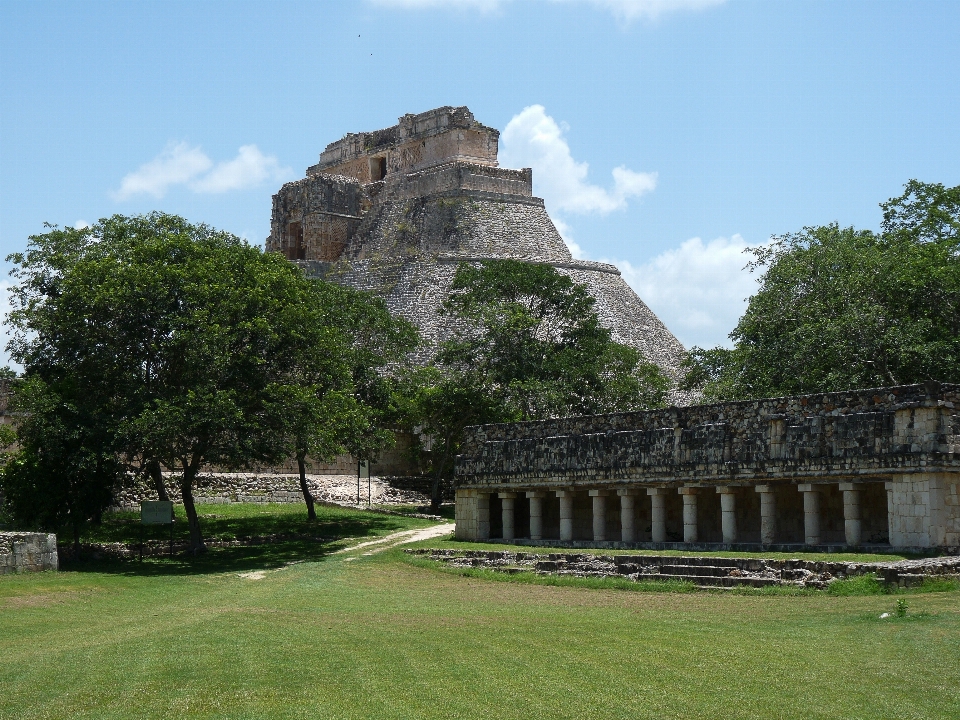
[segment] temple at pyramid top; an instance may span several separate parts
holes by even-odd
[[[415,171],[450,162],[459,161],[497,168],[497,158],[499,131],[478,123],[468,108],[446,106],[418,114],[407,114],[400,118],[398,124],[388,128],[370,132],[350,133],[340,140],[329,144],[321,154],[317,164],[307,169],[307,175],[334,174],[351,177],[363,183],[377,182],[392,174]]]

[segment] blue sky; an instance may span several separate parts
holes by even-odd
[[[875,229],[880,219],[878,203],[896,194],[909,178],[960,185],[960,2],[681,0],[359,0],[355,2],[95,2],[0,2],[0,248],[4,254],[20,249],[45,221],[62,225],[160,209],[221,227],[261,244],[269,230],[270,198],[283,181],[300,177],[326,144],[349,132],[392,126],[400,115],[443,105],[468,105],[479,121],[500,129],[503,165],[534,167],[534,183],[572,248],[584,258],[615,261],[626,278],[687,346],[724,343],[753,287],[742,250],[777,234],[831,221]]]

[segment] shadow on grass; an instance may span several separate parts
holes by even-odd
[[[274,569],[297,562],[313,562],[321,560],[339,548],[334,541],[287,541],[254,546],[234,547],[213,547],[201,555],[175,554],[171,557],[145,557],[141,562],[137,557],[127,558],[106,557],[102,558],[82,557],[61,563],[61,571],[90,572],[136,576],[159,576],[224,573]]]
[[[120,543],[131,551],[132,556],[127,558],[113,556],[105,549],[88,551],[75,558],[61,561],[61,571],[110,573],[134,576],[150,576],[216,573],[271,569],[295,563],[320,561],[344,546],[344,540],[372,538],[429,524],[413,519],[345,509],[317,507],[317,521],[308,521],[302,509],[272,506],[233,506],[202,508],[199,514],[204,537],[209,544],[206,552],[198,555],[186,554],[182,549],[187,533],[187,526],[180,507],[174,525],[174,552],[172,558],[166,553],[168,528],[154,525],[145,529],[144,538],[163,554],[138,559],[141,527],[138,513],[117,513],[108,517],[83,538],[83,542],[106,545]],[[216,541],[244,543],[239,545],[217,546]]]

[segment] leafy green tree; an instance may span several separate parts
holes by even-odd
[[[706,400],[738,399],[954,379],[960,372],[960,189],[910,181],[901,196],[884,203],[881,233],[828,225],[774,238],[770,245],[753,249],[753,269],[761,271],[760,286],[731,336],[734,348],[693,349],[687,365],[686,387],[702,388]]]
[[[13,292],[11,355],[24,366],[25,377],[54,387],[69,380],[74,397],[95,398],[96,412],[114,456],[151,472],[159,465],[180,473],[180,490],[188,520],[193,551],[205,548],[192,492],[199,469],[208,463],[236,469],[257,462],[274,462],[285,457],[298,434],[319,449],[321,434],[329,444],[353,422],[339,417],[358,413],[354,366],[358,359],[347,332],[329,321],[339,311],[331,294],[277,254],[266,254],[232,235],[170,215],[155,213],[135,218],[115,216],[83,230],[53,228],[45,234],[31,237],[27,252],[10,256],[18,283]]]
[[[20,526],[55,531],[67,526],[72,532],[75,551],[79,550],[81,530],[90,519],[98,518],[112,501],[112,488],[120,478],[122,467],[113,450],[112,439],[94,398],[76,392],[79,388],[71,382],[72,378],[62,378],[51,384],[37,378],[29,378],[18,385],[12,409],[19,414],[16,436],[18,450],[3,467],[2,488],[7,509]],[[6,437],[5,442],[10,443],[14,438]]]
[[[297,459],[301,487],[310,519],[316,519],[314,500],[306,480],[306,457],[328,460],[344,452],[366,460],[375,460],[379,452],[393,443],[394,433],[388,429],[398,421],[395,406],[395,380],[390,369],[419,342],[416,330],[410,323],[391,316],[382,299],[331,283],[316,283],[314,306],[319,312],[320,321],[314,326],[337,334],[338,355],[305,351],[299,354],[299,365],[290,369],[298,383],[290,387],[287,405],[290,411],[290,454]]]
[[[882,230],[885,235],[904,234],[918,242],[955,243],[960,237],[960,186],[948,188],[939,183],[924,183],[911,179],[904,187],[904,194],[881,204],[883,212]]]
[[[528,420],[572,415],[624,411],[663,405],[669,383],[656,366],[644,360],[636,350],[612,341],[609,330],[601,326],[588,290],[550,266],[513,260],[502,260],[459,266],[442,310],[455,323],[454,337],[439,348],[430,377],[421,377],[418,404],[423,431],[434,440],[431,455],[434,480],[433,505],[439,504],[439,480],[449,475],[466,426],[471,424]]]
[[[416,369],[405,377],[406,384],[400,394],[407,402],[405,415],[406,427],[412,427],[415,436],[423,439],[423,443],[414,447],[414,451],[425,451],[420,457],[427,460],[426,471],[431,477],[431,509],[436,513],[442,500],[443,480],[452,477],[454,459],[461,445],[465,428],[471,425],[510,421],[519,419],[478,373],[470,368],[456,368],[432,366]]]
[[[656,366],[644,360],[637,350],[611,341],[610,331],[601,325],[586,286],[577,284],[551,266],[512,260],[497,260],[475,266],[460,264],[442,311],[456,319],[458,326],[453,339],[443,345],[437,357],[439,365],[464,370],[469,368],[486,388],[500,398],[508,414],[520,420],[608,412],[662,405],[668,384]]]

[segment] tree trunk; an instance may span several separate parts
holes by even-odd
[[[181,484],[182,499],[187,518],[190,537],[187,552],[193,554],[198,554],[206,551],[192,492],[192,485],[196,475],[196,468],[194,463],[184,463]]]
[[[300,484],[302,492],[307,508],[308,520],[316,520],[315,503],[314,499],[307,483],[305,469],[305,455],[298,452],[297,458],[300,480]]]
[[[158,500],[163,501],[169,501],[169,497],[166,490],[161,468],[159,461],[152,460],[147,463],[147,471],[153,482],[155,491],[157,492]]]
[[[78,559],[80,554],[80,524],[76,521],[72,522],[73,528],[73,538],[74,560]]]

